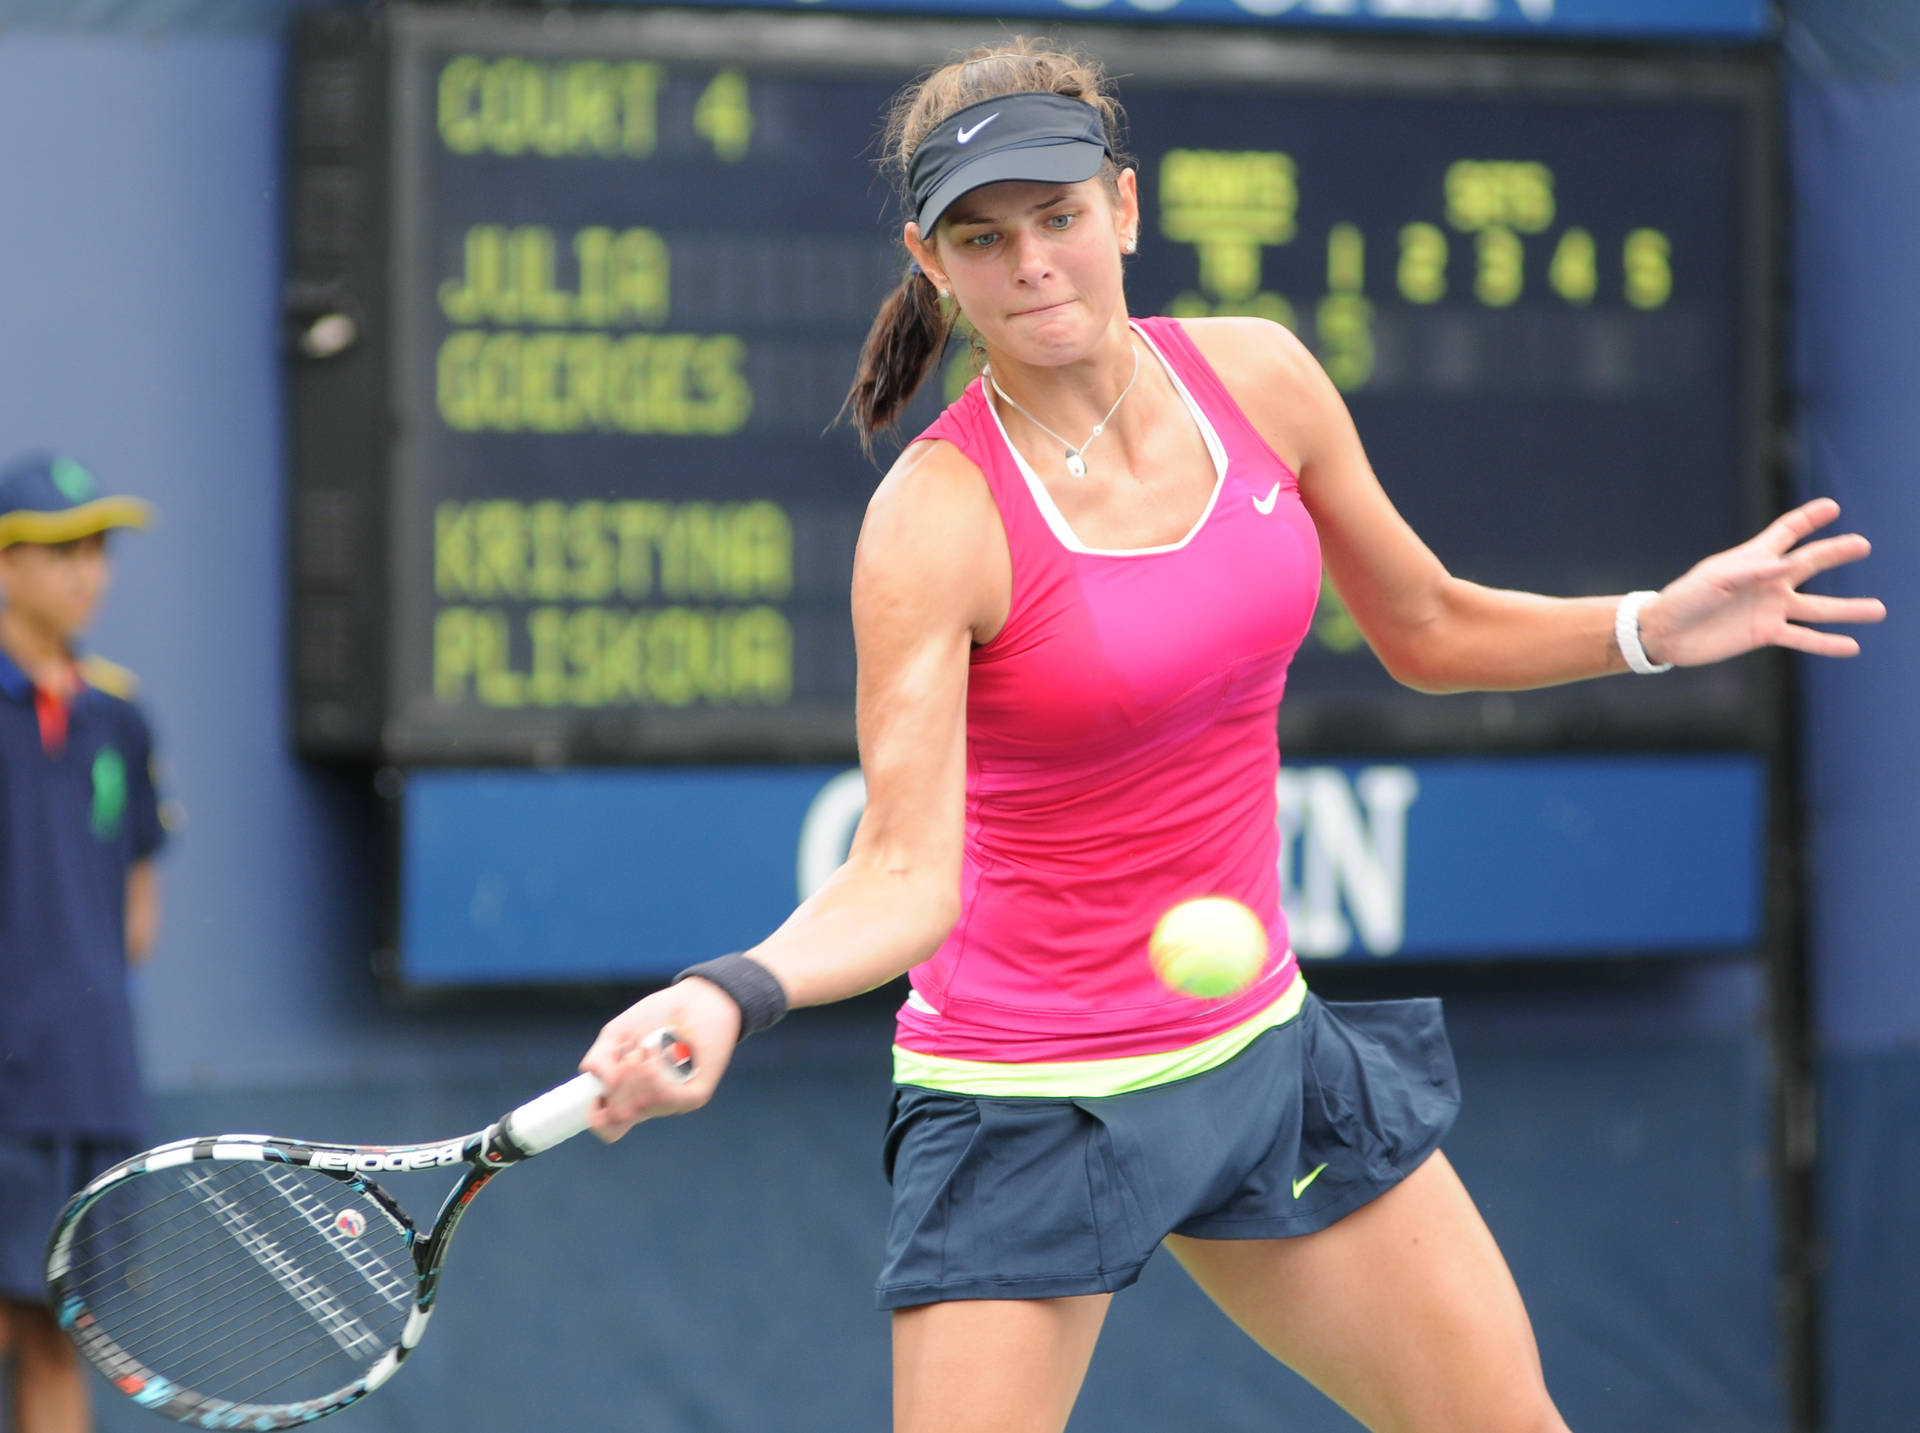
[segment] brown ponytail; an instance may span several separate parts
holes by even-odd
[[[855,377],[841,409],[841,417],[850,416],[865,453],[872,458],[874,433],[894,427],[915,393],[940,363],[953,332],[958,311],[943,303],[933,282],[915,264],[893,293],[882,303],[862,348]]]
[[[1101,177],[1116,194],[1119,168],[1131,162],[1119,148],[1124,119],[1099,62],[1043,39],[1016,37],[1002,45],[978,48],[935,70],[896,97],[883,137],[881,162],[905,197],[908,165],[915,148],[948,116],[974,103],[1015,93],[1050,92],[1082,100],[1102,113],[1114,156],[1103,167]],[[959,318],[957,309],[941,300],[933,282],[915,267],[882,305],[869,333],[839,417],[850,418],[870,458],[875,432],[895,426],[918,389],[941,362]]]

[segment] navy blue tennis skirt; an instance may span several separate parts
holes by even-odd
[[[1309,993],[1294,1020],[1263,1033],[1234,1058],[1197,1076],[1136,1092],[1093,1098],[977,1097],[902,1085],[895,1090],[883,1157],[894,1196],[884,1263],[875,1292],[879,1308],[898,1308],[948,1300],[1044,1298],[1114,1291],[1131,1285],[1168,1232],[1208,1239],[1291,1237],[1321,1230],[1392,1187],[1426,1159],[1451,1127],[1459,1102],[1457,1077],[1438,1000],[1326,1003]]]

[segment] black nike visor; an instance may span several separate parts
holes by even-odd
[[[1077,183],[1097,174],[1110,149],[1101,113],[1084,101],[1050,92],[1020,92],[973,104],[944,119],[915,149],[908,167],[909,193],[921,235],[930,237],[940,217],[961,196],[983,186],[1006,181]]]

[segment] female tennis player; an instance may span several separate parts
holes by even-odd
[[[908,194],[911,270],[876,319],[848,405],[863,437],[890,426],[942,356],[956,309],[985,353],[984,373],[892,465],[868,510],[853,575],[860,750],[869,801],[846,865],[761,945],[702,964],[609,1022],[582,1062],[609,1086],[593,1125],[603,1137],[708,1099],[736,1042],[795,1006],[836,1001],[912,972],[895,1044],[896,1087],[884,1155],[895,1195],[877,1301],[894,1312],[895,1426],[902,1433],[1056,1433],[1066,1424],[1110,1300],[1163,1243],[1242,1329],[1375,1430],[1564,1431],[1547,1392],[1527,1315],[1500,1252],[1439,1146],[1457,1107],[1454,1070],[1435,1001],[1326,1005],[1305,990],[1277,898],[1276,709],[1326,569],[1373,649],[1398,680],[1423,690],[1515,689],[1720,660],[1767,644],[1840,657],[1858,644],[1805,624],[1879,620],[1881,603],[1800,593],[1806,579],[1868,553],[1861,536],[1813,537],[1839,510],[1811,501],[1652,594],[1564,600],[1482,587],[1450,576],[1383,495],[1337,390],[1289,331],[1259,320],[1130,318],[1122,274],[1141,222],[1134,174],[1114,145],[1119,113],[1095,64],[1022,40],[945,66],[901,97],[888,136]],[[1253,984],[1225,999],[1197,1001],[1154,978],[1147,939],[1162,912],[1200,893],[1234,896],[1266,923],[1269,956]],[[681,1031],[699,1065],[690,1085],[673,1084],[642,1042],[661,1025]]]

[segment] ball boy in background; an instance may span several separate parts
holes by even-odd
[[[138,1150],[144,1123],[126,972],[148,952],[157,925],[158,895],[152,860],[164,838],[150,769],[152,741],[128,672],[76,649],[108,589],[107,531],[146,525],[150,510],[136,499],[100,495],[91,473],[68,457],[34,456],[0,469],[0,1356],[10,1357],[15,1433],[83,1433],[89,1425],[87,1394],[76,1355],[45,1305],[42,1273],[47,1233],[66,1198],[103,1168]]]

